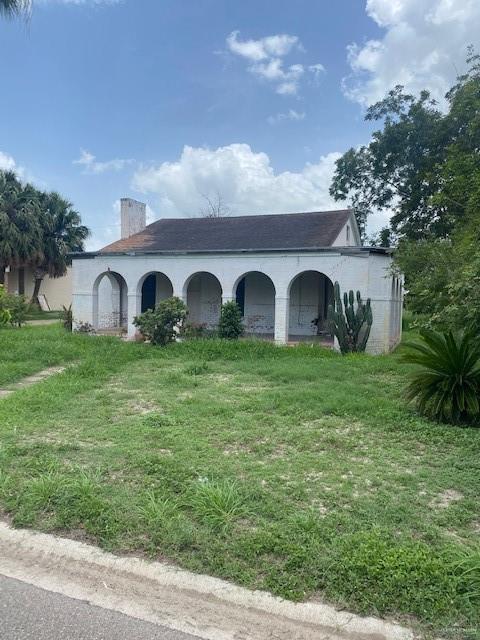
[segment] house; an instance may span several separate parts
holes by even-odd
[[[214,218],[162,219],[146,226],[145,204],[124,197],[121,202],[121,239],[97,251],[73,255],[73,314],[76,325],[87,323],[98,329],[123,328],[131,338],[135,336],[134,317],[167,297],[174,295],[184,299],[189,309],[189,322],[207,327],[217,326],[222,302],[235,299],[241,308],[247,333],[272,338],[279,344],[300,340],[313,340],[326,331],[327,308],[332,299],[334,282],[338,281],[342,290],[359,290],[364,299],[371,297],[373,321],[368,350],[373,353],[388,352],[399,342],[401,336],[402,282],[391,273],[392,258],[390,249],[362,246],[353,210]]]
[[[42,281],[39,294],[40,294],[50,310],[62,310],[63,306],[68,307],[72,301],[72,274],[70,266],[65,275],[58,278],[50,278],[47,274]],[[8,292],[18,295],[24,295],[28,301],[31,299],[34,288],[34,272],[33,268],[29,266],[23,267],[9,267],[5,275],[5,287]]]

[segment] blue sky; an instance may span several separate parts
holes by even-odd
[[[480,3],[468,0],[296,0],[122,0],[37,0],[30,23],[0,22],[0,58],[2,82],[0,96],[0,167],[13,168],[42,187],[59,191],[73,201],[92,231],[90,249],[118,237],[117,200],[126,194],[148,202],[150,219],[166,216],[197,215],[207,195],[221,194],[233,214],[311,210],[333,206],[327,191],[336,157],[350,147],[368,142],[372,127],[363,121],[364,109],[398,81],[414,92],[426,85],[439,99],[463,63],[466,46],[479,37]],[[380,227],[388,217],[388,211],[372,220],[370,230]]]

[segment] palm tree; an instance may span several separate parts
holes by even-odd
[[[0,0],[0,14],[8,18],[21,17],[29,17],[32,5],[32,0]]]
[[[40,227],[38,223],[39,203],[37,190],[29,184],[23,186],[14,173],[10,171],[4,172],[0,170],[0,283],[4,281],[5,267],[10,266],[18,266],[31,261],[38,261],[42,254],[42,241]]]
[[[39,218],[42,237],[42,254],[37,260],[33,262],[35,283],[32,298],[32,304],[38,304],[38,297],[42,281],[47,274],[51,277],[60,277],[65,274],[69,263],[69,253],[84,251],[84,242],[89,234],[88,228],[82,225],[80,215],[73,207],[72,203],[62,197],[56,192],[51,193],[44,193],[40,195],[40,214]]]

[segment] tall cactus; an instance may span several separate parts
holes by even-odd
[[[342,302],[339,283],[335,281],[334,288],[334,297],[333,304],[329,305],[328,310],[328,319],[330,330],[337,338],[342,354],[357,352],[364,352],[368,341],[373,320],[370,298],[363,304],[360,292],[356,292],[356,310],[354,293],[351,289],[347,295],[346,291],[343,295],[343,306]]]

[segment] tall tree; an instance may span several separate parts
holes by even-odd
[[[0,0],[0,14],[8,18],[23,17],[29,17],[32,6],[32,0]]]
[[[22,185],[13,172],[6,172],[0,171],[0,282],[4,281],[5,267],[10,266],[18,266],[28,262],[41,260],[42,255],[42,236],[39,221],[39,205],[38,192],[30,185]]]
[[[54,278],[63,276],[66,272],[69,261],[68,253],[83,251],[85,239],[89,236],[89,229],[82,225],[80,215],[73,207],[72,203],[62,197],[56,192],[44,193],[40,195],[40,206],[39,221],[41,230],[42,252],[38,259],[33,261],[35,282],[32,298],[32,304],[38,304],[38,297],[42,281],[47,274]]]

